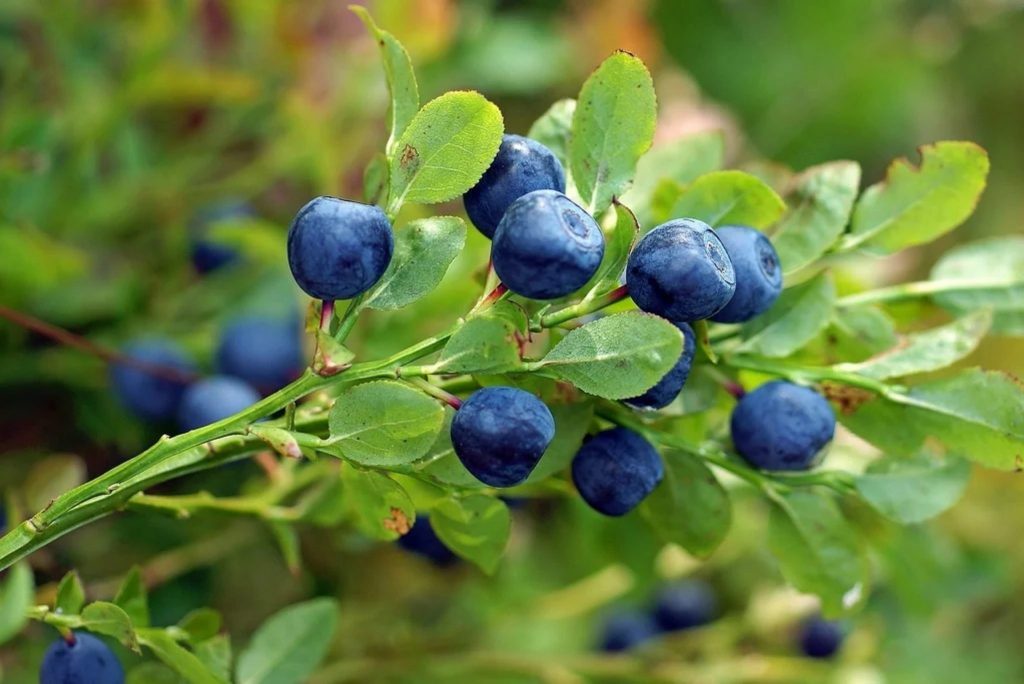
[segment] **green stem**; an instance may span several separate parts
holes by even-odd
[[[557,326],[576,318],[593,313],[624,299],[628,296],[628,290],[625,285],[592,299],[585,299],[580,302],[544,315],[540,319],[533,327],[533,332],[538,332],[543,329]]]
[[[863,389],[896,401],[902,401],[903,393],[901,388],[858,374],[841,371],[826,367],[805,366],[759,357],[738,355],[726,357],[724,363],[729,366],[780,376],[795,382],[804,383],[830,381],[849,386]]]
[[[845,308],[867,304],[884,303],[900,301],[944,293],[966,292],[1007,288],[1019,284],[1019,281],[983,279],[965,279],[963,280],[943,280],[914,282],[876,289],[843,297],[836,302],[838,307]]]
[[[357,296],[351,300],[345,312],[341,318],[333,337],[340,342],[344,342],[351,332],[357,321],[359,314],[362,309],[362,303],[365,293]]]

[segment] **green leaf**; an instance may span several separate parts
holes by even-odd
[[[127,674],[126,680],[127,684],[181,684],[186,681],[173,670],[165,665],[161,663],[153,661],[146,661],[131,669]]]
[[[603,260],[594,276],[589,281],[587,299],[591,299],[618,288],[630,253],[639,235],[639,225],[636,218],[628,207],[615,200],[614,204],[616,220],[610,229],[604,231],[605,237],[605,250]]]
[[[388,190],[388,176],[389,162],[385,154],[379,153],[373,156],[364,170],[363,179],[363,193],[364,201],[369,204],[377,204],[385,200]]]
[[[226,681],[230,680],[232,657],[231,643],[228,634],[219,634],[203,641],[195,646],[195,654],[200,661],[217,676]]]
[[[642,61],[627,52],[617,52],[604,61],[591,75],[582,86],[573,118],[569,155],[572,177],[583,201],[592,214],[600,214],[609,206],[613,198],[622,195],[633,178],[638,160],[652,145],[657,112],[656,99],[652,79]]]
[[[453,552],[477,565],[487,574],[491,574],[496,570],[509,538],[511,526],[511,518],[506,504],[497,498],[481,495],[472,495],[462,498],[445,498],[431,510],[430,522],[437,535]]]
[[[55,604],[55,608],[64,614],[75,615],[79,613],[85,603],[85,591],[77,571],[72,570],[63,577],[58,586]]]
[[[503,122],[500,110],[479,93],[467,91],[448,92],[426,104],[417,114],[399,140],[391,161],[388,213],[393,216],[404,202],[425,203],[438,203],[458,197],[475,185],[494,159],[502,138]]]
[[[753,353],[771,357],[785,357],[800,349],[817,336],[829,323],[832,317],[836,298],[834,285],[830,274],[824,272],[805,282],[786,290],[768,311],[744,325],[742,331],[744,341],[736,350],[747,353]]]
[[[990,328],[993,314],[988,310],[982,310],[956,320],[949,324],[925,331],[908,335],[894,348],[859,363],[836,364],[835,370],[855,373],[878,379],[885,379],[932,371],[947,367],[971,354],[977,347]]]
[[[670,210],[669,216],[696,218],[714,227],[723,225],[740,224],[763,229],[777,221],[785,210],[785,203],[769,186],[755,176],[739,171],[717,171],[701,176],[685,189]]]
[[[249,645],[239,656],[236,673],[237,684],[282,684],[305,681],[325,656],[337,624],[338,605],[333,599],[320,598],[289,606],[268,619],[255,633]]]
[[[360,6],[350,6],[351,11],[355,13],[374,37],[380,48],[391,99],[389,111],[389,137],[386,148],[389,156],[393,155],[397,142],[419,109],[419,96],[417,83],[412,63],[407,51],[393,35],[379,28],[367,10]]]
[[[270,531],[290,573],[294,576],[299,576],[302,566],[300,543],[298,533],[292,525],[282,521],[268,521],[267,525]]]
[[[360,531],[370,537],[383,540],[393,540],[406,533],[412,526],[415,521],[416,512],[413,503],[404,489],[385,474],[375,471],[347,467],[342,469],[342,479],[344,484],[347,504]]]
[[[535,121],[529,130],[527,136],[541,143],[550,149],[566,167],[568,160],[568,150],[571,137],[573,116],[576,108],[576,101],[570,98],[557,100],[542,116]]]
[[[686,453],[674,451],[665,455],[665,477],[655,490],[644,500],[639,508],[640,513],[663,541],[679,545],[698,558],[706,558],[722,543],[731,525],[732,511],[729,496],[712,472],[698,459]]]
[[[444,417],[444,412],[440,403],[422,392],[399,382],[389,381],[378,381],[355,386],[341,393],[331,411],[329,421],[331,436],[330,445],[322,449],[368,466],[392,466],[412,462],[423,456],[434,442]]]
[[[381,310],[401,309],[428,294],[440,283],[451,264],[464,247],[467,229],[461,218],[446,216],[440,216],[415,220],[396,232],[394,253],[388,269],[362,302],[364,307]]]
[[[220,613],[210,608],[201,608],[188,612],[178,623],[178,627],[187,633],[191,642],[196,643],[210,639],[218,634],[221,628],[222,620]]]
[[[850,528],[834,500],[808,491],[794,491],[777,497],[770,516],[768,538],[768,545],[778,562],[783,575],[797,590],[820,596],[823,612],[828,616],[836,616],[858,605],[867,596],[868,572],[867,562],[854,531]]]
[[[1024,236],[1005,236],[976,241],[956,248],[945,254],[936,264],[931,273],[929,285],[942,290],[933,297],[939,305],[957,314],[964,314],[991,307],[994,311],[993,332],[1001,334],[1024,335]]]
[[[846,228],[859,188],[861,173],[860,165],[851,161],[838,161],[808,168],[796,177],[791,191],[786,195],[789,209],[778,225],[771,238],[782,264],[784,273],[791,273],[811,264],[830,249],[840,237]]]
[[[113,637],[132,650],[138,652],[138,638],[129,616],[120,606],[107,602],[94,602],[85,606],[81,613],[82,625],[86,630]]]
[[[837,357],[861,360],[891,348],[898,344],[898,337],[893,320],[879,308],[874,306],[856,306],[843,308],[835,312],[830,323],[830,340],[834,345],[834,352]]]
[[[34,582],[32,573],[27,563],[21,562],[15,565],[8,571],[0,588],[0,644],[5,643],[18,634],[27,621],[27,612],[34,599]]]
[[[923,452],[908,458],[885,456],[873,462],[864,473],[855,479],[857,490],[870,505],[884,515],[899,523],[908,524],[918,523],[936,516],[948,509],[959,500],[967,486],[971,470],[968,462],[956,456],[940,456]]]
[[[570,403],[552,403],[548,405],[555,422],[555,436],[525,483],[530,484],[541,481],[568,468],[587,434],[593,418],[594,410],[592,402],[583,400]]]
[[[432,369],[436,373],[499,373],[518,369],[522,364],[518,339],[525,336],[527,321],[526,314],[519,305],[504,299],[468,318],[455,332],[442,350],[439,359]]]
[[[620,399],[638,396],[658,382],[677,362],[682,352],[683,344],[682,333],[668,321],[649,314],[632,311],[604,317],[573,330],[552,349],[537,366],[547,372],[570,382],[584,392],[609,399]]]
[[[156,657],[174,670],[189,682],[193,684],[226,684],[227,680],[218,676],[200,660],[197,656],[180,645],[164,630],[151,628],[139,630],[138,635],[140,643],[150,649]]]
[[[147,627],[149,623],[149,614],[147,593],[144,585],[139,567],[135,566],[129,572],[121,584],[114,599],[114,604],[122,608],[129,617],[135,627]]]
[[[889,167],[885,180],[866,189],[854,208],[850,233],[839,247],[845,250],[862,246],[874,252],[888,253],[931,241],[960,225],[972,213],[985,186],[989,165],[988,155],[984,149],[971,142],[945,141],[919,147],[922,161],[919,167],[914,166],[905,158],[895,159]]]

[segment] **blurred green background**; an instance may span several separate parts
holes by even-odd
[[[375,47],[344,1],[220,0],[6,0],[0,3],[0,302],[108,345],[145,332],[171,336],[208,361],[218,326],[241,310],[293,310],[303,305],[284,264],[283,236],[293,212],[315,194],[359,197],[364,164],[383,144],[387,93]],[[695,573],[714,582],[729,612],[713,627],[666,643],[685,661],[721,663],[720,681],[1024,682],[1024,553],[1016,548],[1024,530],[1024,489],[1017,478],[977,472],[964,502],[929,527],[873,530],[879,585],[839,663],[792,665],[792,620],[809,606],[785,590],[762,545],[764,505],[736,490],[738,521],[725,546],[705,566],[657,545],[630,517],[610,526],[577,504],[534,502],[516,512],[510,553],[495,579],[467,567],[442,569],[347,531],[311,530],[302,544],[307,566],[299,578],[290,576],[271,539],[257,524],[208,517],[185,522],[132,514],[79,531],[35,556],[40,585],[76,565],[96,599],[133,562],[152,569],[154,620],[170,623],[200,604],[223,610],[233,635],[244,636],[277,607],[314,593],[338,595],[345,607],[331,662],[316,681],[575,681],[557,664],[569,653],[585,657],[609,606],[644,602],[664,579]],[[502,108],[509,132],[522,133],[555,99],[574,96],[587,73],[615,48],[627,48],[648,62],[659,92],[660,140],[707,129],[724,129],[731,166],[773,161],[797,169],[841,157],[863,162],[867,184],[881,177],[889,160],[938,139],[971,139],[986,147],[993,161],[989,187],[969,224],[932,245],[872,264],[864,278],[879,284],[924,277],[939,253],[962,241],[1019,231],[1024,214],[1024,61],[1024,8],[1014,0],[617,0],[533,1],[383,0],[369,5],[379,22],[410,49],[425,100],[453,88],[477,88]],[[132,420],[110,397],[103,363],[2,322],[0,337],[0,482],[36,502],[87,473],[94,476],[153,441],[153,429]],[[449,324],[478,293],[469,281],[486,259],[486,242],[472,231],[469,246],[442,287],[412,311],[367,316],[353,338],[355,351],[384,355]],[[200,277],[190,264],[190,238],[202,209],[233,198],[251,202],[256,214],[222,235],[246,254],[246,265]],[[36,626],[0,652],[6,682],[34,681],[39,655],[53,635]],[[448,655],[475,648],[551,658],[546,672],[524,674],[515,661],[480,664],[489,677],[448,663]],[[970,362],[1024,373],[1020,340],[987,341]],[[233,491],[259,470],[247,464],[180,487]],[[781,670],[752,671],[745,664],[758,655],[778,656]]]

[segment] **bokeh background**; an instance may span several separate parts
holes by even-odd
[[[0,302],[109,346],[140,334],[168,335],[208,361],[220,325],[244,311],[300,312],[303,305],[284,264],[283,237],[293,212],[314,195],[361,196],[363,165],[382,147],[387,94],[375,46],[343,0],[4,0],[0,5]],[[602,616],[615,605],[642,605],[666,579],[695,574],[714,583],[726,613],[713,627],[668,642],[683,661],[719,664],[714,681],[972,682],[980,684],[1024,681],[1024,550],[1024,487],[1017,476],[976,472],[963,503],[927,527],[875,531],[877,587],[866,611],[849,622],[854,633],[838,662],[794,664],[793,619],[813,607],[785,589],[763,545],[763,505],[736,489],[737,523],[724,546],[705,565],[657,545],[638,523],[609,524],[568,502],[534,502],[516,510],[512,543],[501,571],[491,579],[468,567],[441,568],[346,530],[310,529],[302,540],[306,566],[297,578],[289,573],[269,535],[256,523],[208,516],[183,522],[131,513],[79,531],[35,556],[37,580],[42,585],[76,565],[94,597],[106,597],[132,562],[148,568],[156,624],[171,623],[195,606],[221,609],[239,641],[276,608],[315,593],[336,595],[344,602],[339,636],[316,682],[375,681],[383,675],[404,681],[576,681],[558,663],[589,657]],[[937,139],[971,139],[988,149],[993,165],[988,189],[973,219],[935,244],[866,265],[860,279],[879,284],[924,277],[939,254],[962,241],[1019,231],[1024,215],[1024,61],[1024,5],[1018,0],[525,0],[513,1],[385,0],[368,3],[378,22],[407,45],[418,71],[424,101],[455,87],[478,89],[502,108],[508,131],[522,133],[555,99],[574,96],[588,72],[616,47],[642,56],[656,78],[662,140],[712,128],[725,131],[729,164],[771,174],[844,157],[862,162],[867,184],[880,178],[889,160]],[[155,437],[111,398],[103,362],[0,321],[0,483],[28,507],[140,450]],[[408,312],[367,315],[352,339],[356,352],[383,356],[449,324],[476,296],[472,275],[485,260],[486,243],[472,231],[469,246],[439,290]],[[210,207],[240,199],[253,207],[250,217],[216,224],[219,237],[245,253],[244,265],[201,276],[191,265],[190,244]],[[33,682],[38,659],[52,635],[36,626],[0,652],[6,682]],[[1024,373],[1024,349],[1018,339],[989,339],[968,362]],[[260,471],[246,464],[181,485],[184,490],[236,491]],[[508,662],[477,663],[486,674],[445,662],[446,655],[473,649],[511,653]],[[545,671],[520,672],[517,653],[549,658]],[[778,657],[752,672],[751,657]]]

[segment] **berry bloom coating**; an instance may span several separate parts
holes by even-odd
[[[242,380],[227,376],[214,376],[198,381],[188,388],[183,397],[178,412],[178,425],[184,431],[196,429],[230,416],[256,403],[260,398],[256,390]]]
[[[403,549],[421,556],[440,566],[452,565],[458,558],[438,537],[430,524],[427,516],[419,513],[411,529],[396,541]]]
[[[249,203],[239,200],[231,200],[208,207],[199,212],[192,223],[191,232],[193,236],[191,251],[192,260],[195,267],[200,273],[208,273],[238,260],[240,255],[233,246],[211,239],[208,233],[215,223],[251,218],[254,213]]]
[[[554,420],[547,406],[531,393],[513,387],[487,387],[477,391],[469,397],[457,411],[451,425],[451,436],[454,449],[460,460],[470,473],[480,481],[495,487],[508,487],[521,483],[529,476],[553,438],[555,430]]]
[[[623,428],[616,428],[599,433],[584,443],[574,458],[572,465],[572,477],[575,485],[585,502],[600,513],[610,516],[620,516],[629,512],[651,493],[662,479],[664,474],[663,464],[657,451],[648,441],[633,431]]]
[[[517,135],[505,134],[494,161],[475,186],[465,193],[463,199],[466,212],[473,223],[480,232],[491,238],[509,206],[520,197],[535,190],[546,190],[565,191],[565,175],[561,163],[551,150],[537,141]]]
[[[40,672],[40,684],[123,684],[125,677],[123,669],[112,650],[101,640],[87,633],[74,632],[74,644],[69,644],[63,639],[59,639],[52,644],[45,653]]]
[[[368,290],[379,280],[389,265],[393,251],[393,237],[390,223],[381,209],[375,206],[329,197],[318,197],[305,205],[294,218],[289,231],[287,243],[288,258],[292,273],[298,285],[310,296],[324,300],[349,299]]]
[[[711,587],[702,581],[692,580],[671,585],[665,588],[658,594],[654,611],[655,621],[661,631],[673,631],[689,629],[704,625],[714,620],[718,612],[717,598]]]
[[[782,291],[783,276],[778,254],[765,235],[753,228],[745,226],[726,226],[718,229],[717,233],[725,248],[734,268],[736,283],[735,293],[724,308],[710,318],[716,322],[737,323],[749,320],[768,310]]]
[[[660,409],[670,404],[678,395],[687,381],[696,349],[696,341],[693,329],[686,323],[680,323],[676,325],[684,335],[684,347],[679,359],[670,371],[655,385],[638,397],[626,399],[624,403],[635,408]]]
[[[174,417],[187,385],[185,378],[179,379],[123,363],[113,363],[110,368],[110,377],[114,393],[123,404],[138,417],[149,420],[165,420]],[[195,366],[183,350],[170,341],[155,339],[132,342],[122,350],[123,355],[142,362],[188,374],[195,373]]]
[[[657,635],[657,627],[650,616],[636,611],[614,613],[607,620],[603,629],[600,645],[601,650],[608,652],[620,652],[629,650]]]
[[[216,353],[216,366],[219,373],[240,378],[264,393],[276,391],[296,378],[302,371],[304,364],[300,323],[290,318],[280,319],[260,317],[245,317],[233,321],[224,328]]]
[[[501,281],[513,292],[532,299],[556,299],[580,289],[596,272],[602,260],[605,246],[603,233],[594,219],[584,210],[559,191],[538,190],[519,198],[509,207],[493,236],[492,251],[493,266]]]
[[[803,624],[800,636],[800,647],[804,654],[813,658],[828,658],[834,655],[840,648],[844,639],[843,629],[839,623],[817,617],[808,620]]]
[[[724,246],[716,234],[706,223],[693,219],[678,219],[663,224],[650,231],[637,244],[629,258],[626,271],[627,284],[630,295],[639,308],[671,320],[690,322],[708,318],[726,306],[736,290],[736,279],[734,269]]]
[[[763,385],[743,397],[734,408],[731,418],[731,434],[736,451],[753,466],[765,470],[805,470],[812,466],[824,447],[832,440],[836,424],[835,414],[829,402],[814,390],[784,381],[773,381]]]

